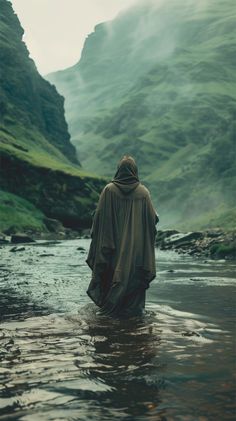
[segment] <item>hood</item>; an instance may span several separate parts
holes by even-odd
[[[131,193],[137,188],[140,183],[139,181],[135,182],[131,184],[125,184],[118,181],[112,181],[113,183],[114,184],[120,189],[123,194],[127,195]]]
[[[133,158],[132,157],[124,156],[124,157],[120,162],[118,165],[116,173],[112,181],[121,191],[124,194],[129,194],[134,191],[139,184],[140,184],[138,176],[138,169],[136,164]]]

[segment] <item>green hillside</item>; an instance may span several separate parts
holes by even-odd
[[[18,226],[23,228],[35,225],[35,205],[39,216],[43,212],[48,216],[60,219],[64,223],[74,227],[86,225],[91,218],[91,213],[94,208],[94,201],[105,182],[81,170],[75,148],[71,143],[67,125],[64,114],[64,99],[51,84],[40,76],[33,61],[29,58],[29,53],[22,39],[24,32],[10,2],[6,0],[0,0],[0,155],[0,205],[1,229],[9,227],[18,220]],[[25,214],[31,213],[31,217],[22,219],[21,215],[26,204],[22,198],[28,202]],[[15,194],[8,200],[8,194]],[[7,206],[13,207],[10,213]],[[66,195],[61,192],[67,192],[68,200]],[[69,203],[73,204],[69,210]]]
[[[153,1],[142,2],[120,15],[113,21],[98,25],[85,43],[80,62],[69,69],[49,75],[49,79],[65,97],[66,114],[72,136],[72,141],[77,148],[83,166],[100,174],[112,175],[120,155],[130,153],[137,159],[142,177],[151,190],[155,203],[161,214],[161,221],[164,226],[173,225],[180,228],[193,229],[215,227],[230,229],[235,226],[236,156],[236,71],[236,12],[234,0],[209,0],[201,3],[190,0],[168,0],[157,5]]]

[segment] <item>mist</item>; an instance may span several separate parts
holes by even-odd
[[[69,67],[78,62],[86,36],[93,31],[96,24],[112,19],[123,9],[129,7],[135,0],[101,0],[97,2],[94,0],[89,0],[85,2],[82,0],[49,0],[12,0],[12,4],[15,12],[16,12],[25,31],[24,40],[37,67],[40,73],[44,75],[48,73]]]

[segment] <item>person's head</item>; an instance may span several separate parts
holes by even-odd
[[[118,163],[117,168],[117,170],[115,176],[113,180],[116,184],[130,184],[137,185],[139,184],[138,169],[135,161],[133,157],[129,155],[124,155]]]
[[[132,173],[138,176],[138,170],[137,165],[134,158],[132,156],[128,155],[124,155],[118,163],[117,168],[117,170],[124,168],[124,169],[126,168],[132,171]]]

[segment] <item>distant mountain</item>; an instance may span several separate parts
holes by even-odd
[[[188,229],[214,227],[231,228],[235,227],[236,156],[235,146],[236,126],[236,12],[234,0],[207,0],[203,2],[192,0],[168,0],[157,2],[148,0],[139,3],[118,16],[115,20],[96,26],[94,32],[87,37],[79,63],[69,69],[51,74],[47,77],[65,97],[66,115],[73,141],[77,149],[83,166],[100,174],[113,175],[118,158],[124,153],[130,153],[137,159],[142,177],[153,193],[155,204],[159,208],[163,225],[172,225]]]
[[[59,219],[65,224],[75,226],[86,225],[91,218],[91,213],[99,191],[104,182],[83,172],[78,161],[75,148],[70,142],[70,137],[64,114],[64,99],[49,82],[43,79],[38,73],[34,63],[29,57],[29,53],[22,39],[24,32],[10,2],[6,0],[0,0],[0,145],[0,219],[6,223],[0,225],[1,229],[11,224],[11,217],[17,222],[17,196],[23,197],[42,211],[48,216]],[[30,219],[24,222],[24,227],[21,227],[20,216],[18,223],[20,229],[30,225]],[[9,203],[10,193],[15,195],[12,199]],[[21,210],[24,202],[19,198]],[[12,203],[12,212],[8,211]],[[8,201],[8,209],[4,203]],[[34,209],[29,204],[28,209]],[[45,228],[42,222],[41,227]]]

